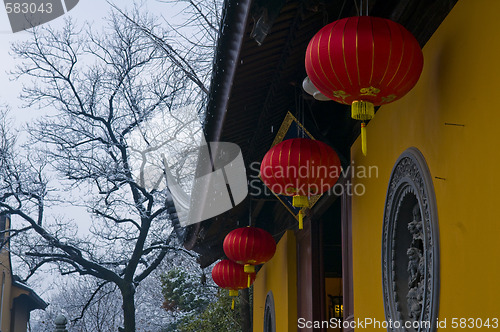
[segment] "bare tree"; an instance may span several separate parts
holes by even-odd
[[[92,296],[99,296],[105,287],[116,287],[121,295],[123,316],[123,331],[131,332],[136,330],[136,309],[134,300],[137,286],[153,272],[171,250],[183,250],[175,241],[172,231],[171,200],[163,177],[148,177],[150,167],[162,167],[164,156],[177,166],[177,173],[182,179],[193,175],[188,163],[194,163],[192,144],[199,132],[198,109],[206,91],[207,73],[206,62],[192,60],[208,53],[177,50],[170,41],[169,30],[163,28],[157,19],[134,10],[127,13],[115,9],[109,15],[107,28],[99,33],[90,28],[80,29],[68,20],[63,29],[37,28],[31,31],[31,40],[13,45],[13,51],[22,61],[16,72],[17,76],[32,77],[32,84],[23,87],[22,97],[30,108],[46,109],[47,114],[28,127],[30,139],[26,144],[16,144],[16,137],[5,122],[0,131],[0,213],[12,215],[16,227],[9,230],[6,240],[12,242],[11,249],[26,266],[26,280],[48,263],[64,275],[76,273],[97,278]],[[93,223],[87,230],[57,211],[66,206],[85,207]]]
[[[50,306],[43,312],[36,313],[38,319],[31,326],[32,330],[39,332],[54,332],[54,319],[62,313],[69,319],[71,331],[88,332],[99,332],[116,331],[122,321],[122,311],[120,305],[120,297],[115,285],[103,282],[91,277],[86,278],[68,279],[60,285],[58,292],[53,294],[50,299]]]

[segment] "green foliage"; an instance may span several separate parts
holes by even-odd
[[[189,332],[197,331],[210,332],[242,332],[242,320],[240,304],[240,297],[234,297],[235,303],[235,309],[231,310],[233,297],[229,297],[229,291],[220,289],[213,284],[212,280],[206,280],[179,268],[174,268],[161,277],[164,300],[163,308],[171,312],[176,316],[176,320],[165,327],[164,331]]]
[[[179,311],[187,313],[202,313],[210,302],[210,296],[207,290],[196,277],[191,275],[177,268],[174,268],[161,277],[162,285],[162,293],[165,300],[163,306],[164,309],[168,311]]]
[[[228,291],[223,291],[217,296],[217,300],[209,304],[201,314],[197,315],[191,315],[182,319],[177,326],[177,331],[182,332],[202,331],[205,332],[237,332],[242,330],[240,323],[241,320],[239,306],[239,298],[235,297],[235,310],[231,310],[231,303],[233,298],[228,295]]]

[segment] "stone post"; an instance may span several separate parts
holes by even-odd
[[[67,319],[64,315],[60,314],[62,315],[57,316],[54,321],[55,325],[55,332],[68,332],[66,328],[67,323],[68,323]]]

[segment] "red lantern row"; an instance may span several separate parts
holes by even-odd
[[[366,154],[366,141],[365,122],[374,116],[374,106],[389,103],[400,98],[413,88],[421,73],[423,65],[423,56],[419,45],[415,38],[400,24],[381,18],[362,16],[342,19],[325,26],[312,38],[307,48],[305,65],[308,76],[313,84],[323,95],[337,102],[352,105],[352,118],[363,121],[361,130],[363,154]],[[299,215],[299,228],[302,229],[303,209],[309,206],[309,196],[322,194],[331,189],[339,178],[341,167],[339,158],[336,152],[323,142],[302,138],[294,138],[279,143],[267,152],[261,164],[260,174],[263,181],[273,192],[280,195],[293,196],[293,206],[301,208]],[[212,271],[213,280],[222,288],[229,289],[232,296],[237,295],[237,291],[250,286],[256,278],[254,266],[267,262],[275,253],[276,245],[271,235],[262,229],[247,227],[234,230],[226,236],[223,246],[227,257],[231,259],[219,262]]]
[[[226,255],[230,260],[223,260],[216,265],[212,271],[212,276],[215,283],[220,287],[230,291],[230,296],[238,296],[238,290],[250,287],[254,281],[256,276],[254,266],[263,264],[272,258],[276,250],[276,244],[271,234],[262,229],[253,227],[243,227],[231,231],[226,237],[223,244],[224,251]],[[234,309],[234,299],[231,307]]]

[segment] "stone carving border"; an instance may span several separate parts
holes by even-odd
[[[276,317],[275,308],[274,297],[272,291],[269,291],[266,297],[264,315],[264,326],[263,331],[266,332],[276,332]],[[271,330],[270,331],[267,327],[270,325]]]
[[[400,209],[406,195],[414,195],[417,201],[422,223],[422,235],[423,253],[421,261],[423,265],[421,269],[423,271],[421,283],[422,284],[421,297],[422,308],[420,312],[420,318],[415,320],[431,322],[431,328],[420,328],[412,331],[425,332],[436,331],[436,324],[439,306],[440,278],[439,231],[437,209],[433,184],[429,169],[422,154],[418,149],[411,147],[402,153],[398,159],[392,171],[388,187],[385,205],[383,228],[382,251],[382,273],[384,305],[386,320],[399,321],[408,320],[408,317],[402,317],[401,308],[398,297],[399,296],[396,285],[397,278],[395,265],[399,263],[395,259],[398,241],[395,235]],[[409,331],[404,326],[398,327],[388,327],[388,331]]]

